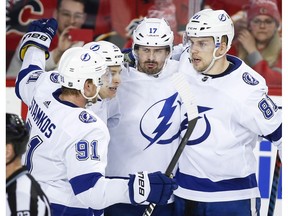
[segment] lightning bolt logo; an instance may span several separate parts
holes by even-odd
[[[156,143],[161,144],[166,144],[170,143],[179,136],[180,132],[178,132],[168,139],[164,140],[159,140],[163,135],[170,127],[172,123],[170,120],[173,115],[174,114],[177,107],[177,106],[181,106],[180,102],[178,101],[177,103],[176,99],[179,93],[175,93],[175,94],[168,98],[160,101],[154,104],[146,111],[141,119],[140,124],[140,129],[141,133],[149,142],[148,146],[145,149],[149,148],[152,144]],[[161,119],[160,123],[158,125],[155,129],[150,136],[144,132],[143,125],[143,123],[144,117],[154,108],[158,106],[163,106],[158,116],[157,115],[157,120]]]
[[[204,116],[205,128],[205,129],[202,135],[195,139],[191,140],[188,141],[187,145],[195,145],[199,144],[203,142],[207,139],[211,132],[211,125],[205,113],[203,117],[198,117],[198,119],[202,119]],[[198,106],[197,109],[198,107],[198,111],[199,115],[200,113],[204,113],[212,109],[213,108]],[[198,124],[199,126],[199,123]]]

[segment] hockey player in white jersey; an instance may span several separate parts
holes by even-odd
[[[57,23],[55,19],[44,19],[31,22],[28,33],[23,36],[21,44],[20,57],[23,61],[22,68],[17,77],[15,90],[17,95],[28,107],[27,123],[30,128],[30,139],[26,153],[26,159],[25,164],[32,174],[40,184],[50,201],[53,215],[102,215],[105,207],[119,202],[137,204],[147,201],[165,204],[177,185],[170,179],[160,172],[148,173],[146,171],[130,175],[128,179],[108,179],[104,178],[107,159],[107,150],[110,137],[106,124],[90,110],[85,109],[87,102],[96,102],[97,95],[101,86],[103,75],[106,77],[107,66],[104,59],[99,55],[82,47],[71,48],[62,55],[59,66],[59,71],[44,72],[45,58],[48,48],[57,28]]]
[[[118,99],[114,97],[121,82],[121,72],[124,65],[124,56],[119,47],[112,43],[107,41],[98,41],[96,42],[90,42],[84,45],[83,47],[93,51],[101,55],[105,60],[109,70],[111,77],[102,85],[98,95],[97,103],[89,105],[87,108],[90,109],[98,115],[109,127],[113,127],[117,125],[119,121],[120,115]]]
[[[133,35],[133,45],[132,49],[136,60],[136,68],[132,67],[122,71],[121,77],[122,81],[117,91],[116,97],[119,99],[121,116],[119,124],[114,128],[109,128],[111,136],[108,153],[108,160],[106,172],[107,176],[112,177],[128,177],[129,173],[144,169],[153,172],[157,170],[165,171],[168,166],[179,143],[181,130],[185,129],[185,123],[187,123],[186,112],[181,105],[181,100],[170,79],[173,74],[177,72],[178,66],[178,62],[168,60],[171,54],[173,42],[173,33],[167,23],[164,19],[149,18],[145,18],[138,26]],[[117,204],[105,209],[105,216],[128,215],[135,216],[142,215],[148,204],[147,202],[142,205],[135,206],[127,204]],[[156,207],[153,216],[161,215],[169,216],[173,214],[173,200],[170,200],[168,205]]]
[[[197,124],[179,161],[179,169],[176,175],[176,179],[179,186],[175,193],[177,202],[182,203],[185,208],[185,215],[204,216],[229,216],[233,215],[242,216],[259,215],[261,200],[256,178],[256,160],[253,152],[259,136],[264,137],[274,143],[281,152],[282,138],[282,122],[281,111],[267,94],[267,88],[264,78],[236,57],[226,54],[230,47],[234,36],[234,29],[232,21],[225,11],[207,9],[196,13],[190,20],[186,27],[186,32],[190,45],[181,56],[179,72],[186,75],[195,95],[198,106],[199,116]],[[184,215],[180,211],[177,215]]]

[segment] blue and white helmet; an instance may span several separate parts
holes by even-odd
[[[59,64],[58,70],[60,75],[60,80],[61,85],[71,89],[75,89],[83,91],[85,82],[88,79],[92,79],[94,84],[100,87],[102,82],[101,81],[101,76],[105,73],[107,69],[107,65],[104,59],[98,54],[90,50],[86,49],[82,47],[72,47],[65,51],[61,57]]]
[[[123,64],[124,60],[124,55],[121,51],[119,47],[112,43],[107,41],[99,41],[95,42],[90,42],[84,45],[83,47],[93,51],[99,54],[105,59],[107,66],[120,66]]]
[[[227,47],[227,51],[226,52],[230,49],[234,35],[234,26],[233,22],[230,17],[224,10],[220,10],[204,9],[192,16],[186,26],[186,33],[188,37],[213,37],[214,39],[215,44],[216,48],[218,48],[221,42],[221,40],[222,36],[227,35],[228,39]]]
[[[134,51],[135,45],[150,46],[169,46],[170,50],[171,52],[172,50],[173,43],[174,37],[173,32],[170,27],[168,23],[165,19],[161,18],[162,19],[156,18],[147,18],[145,17],[141,23],[136,28],[133,33],[133,44],[132,48]]]

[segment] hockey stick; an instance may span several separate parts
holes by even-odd
[[[274,215],[274,211],[276,202],[277,197],[276,199],[277,194],[279,179],[280,175],[281,161],[279,156],[279,152],[277,151],[276,159],[275,164],[274,172],[273,177],[271,190],[270,194],[269,205],[268,212],[268,216],[272,216]]]
[[[174,85],[180,96],[187,111],[188,122],[188,126],[186,131],[177,149],[166,170],[165,173],[166,176],[171,177],[171,175],[189,139],[195,127],[196,123],[198,119],[198,111],[194,96],[189,85],[182,74],[177,73],[172,76],[172,82]],[[143,216],[151,216],[156,206],[156,204],[154,203],[150,203],[148,207],[144,210]]]

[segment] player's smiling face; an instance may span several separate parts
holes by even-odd
[[[122,70],[121,66],[109,66],[109,70],[110,74],[109,78],[105,79],[103,79],[103,85],[101,88],[99,93],[102,99],[115,97],[117,90],[117,89],[121,82],[121,70]]]
[[[167,51],[167,47],[159,47],[143,46],[139,46],[139,49],[135,52],[137,52],[138,59],[138,63],[137,67],[139,71],[151,75],[159,73],[162,69],[169,54],[169,51]]]
[[[201,72],[205,71],[207,69],[211,62],[213,58],[213,53],[215,46],[214,42],[213,37],[204,37],[198,38],[194,37],[190,37],[189,39],[191,44],[190,49],[190,53],[193,66],[196,71]]]

